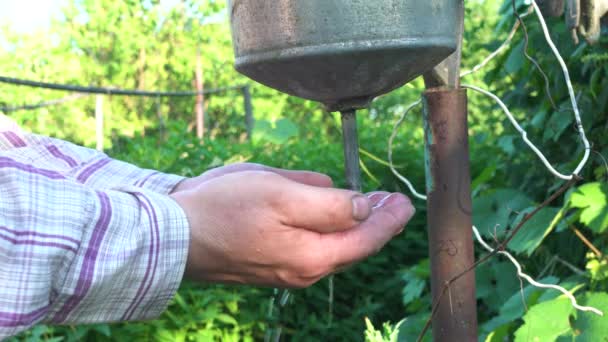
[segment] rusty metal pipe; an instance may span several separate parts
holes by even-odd
[[[454,276],[474,263],[472,232],[472,212],[469,164],[466,90],[461,89],[433,88],[424,92],[425,154],[428,219],[429,251],[431,263],[431,285],[433,304],[440,298],[440,303],[432,321],[433,341],[449,341],[470,342],[477,341],[477,321],[474,271],[470,272],[452,284],[442,297],[445,284]]]

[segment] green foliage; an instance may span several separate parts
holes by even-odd
[[[430,264],[428,259],[423,259],[417,264],[408,269],[403,272],[402,278],[406,285],[403,288],[403,304],[407,306],[411,303],[417,300],[422,300],[421,296],[427,286],[428,280],[430,276]]]
[[[571,330],[568,318],[573,309],[569,300],[565,298],[560,298],[540,303],[532,307],[523,317],[525,323],[515,332],[515,342],[526,341],[554,341],[559,337],[565,334]]]
[[[508,244],[509,249],[517,253],[525,253],[529,256],[538,248],[545,237],[556,227],[565,225],[561,220],[562,214],[561,216],[562,210],[550,207],[545,207],[536,213],[531,219],[524,223],[520,230],[510,243]],[[520,212],[514,220],[514,225],[518,225],[523,220],[525,216],[531,213],[534,209],[534,207],[530,207]]]
[[[520,212],[534,203],[523,193],[514,189],[498,189],[490,193],[485,194],[474,199],[473,205],[474,219],[474,223],[480,230],[481,233],[490,236],[494,236],[494,231],[502,233],[510,226],[512,216],[516,212]]]
[[[577,313],[575,321],[573,323],[572,332],[575,337],[575,341],[579,342],[588,341],[604,341],[608,340],[608,315],[600,316],[595,315],[588,312],[583,312],[581,313]],[[590,292],[579,298],[581,301],[582,305],[592,305],[598,307],[608,307],[608,293],[604,293]]]
[[[579,208],[579,216],[578,221],[588,227],[596,233],[603,233],[608,227],[608,184],[604,183],[595,182],[585,184],[572,193],[570,200],[570,206],[573,208]]]
[[[524,324],[515,332],[515,341],[604,341],[608,339],[608,328],[607,330],[608,319],[604,316],[600,316],[587,312],[576,312],[572,306],[569,299],[560,297],[552,300],[545,301],[534,306],[523,316]],[[592,305],[596,307],[606,307],[608,304],[608,294],[589,292],[578,298],[583,305]]]
[[[365,321],[366,326],[365,337],[365,342],[397,342],[399,332],[399,328],[400,324],[398,324],[393,327],[388,323],[384,323],[381,330],[376,330],[370,320],[366,316]]]

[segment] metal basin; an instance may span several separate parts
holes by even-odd
[[[458,1],[448,0],[228,0],[237,70],[256,81],[286,93],[308,99],[323,102],[330,111],[363,108],[375,97],[395,89],[430,69],[454,51],[457,44],[456,29],[458,13]]]

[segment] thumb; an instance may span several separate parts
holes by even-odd
[[[355,226],[368,218],[372,210],[372,201],[366,196],[360,193],[347,190],[307,185],[293,181],[285,180],[285,184],[281,184],[278,190],[280,194],[279,210],[283,215],[283,223],[293,227],[297,227],[324,233],[346,230]]]
[[[359,225],[351,230],[329,234],[325,234],[321,236],[321,245],[318,249],[326,260],[332,260],[335,268],[339,268],[361,260],[377,252],[391,239],[402,231],[405,225],[416,212],[410,201],[406,196],[398,193],[394,193],[377,203],[369,219]]]

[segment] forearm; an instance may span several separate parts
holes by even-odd
[[[149,319],[157,316],[163,311],[180,284],[185,265],[189,240],[188,223],[182,210],[170,197],[134,187],[123,187],[115,191],[96,191],[74,182],[55,171],[37,168],[0,156],[0,284],[0,338],[12,335],[39,322],[48,322],[57,324]]]

